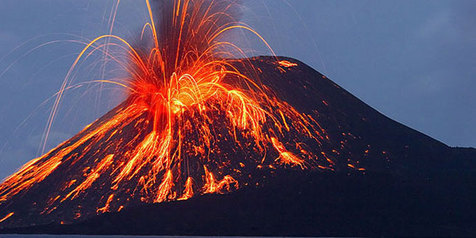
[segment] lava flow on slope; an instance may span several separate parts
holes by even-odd
[[[120,211],[125,207],[145,203],[157,203],[188,199],[198,194],[232,192],[244,186],[258,186],[261,180],[278,169],[317,170],[334,170],[341,164],[356,171],[365,171],[355,161],[338,159],[343,145],[333,146],[327,134],[318,121],[319,111],[303,113],[281,98],[278,92],[262,83],[258,76],[261,69],[254,66],[241,49],[232,43],[230,31],[244,31],[262,40],[263,44],[268,45],[261,36],[248,26],[237,21],[237,7],[234,1],[176,0],[147,3],[151,21],[145,24],[138,44],[131,44],[116,35],[103,35],[90,42],[77,59],[72,68],[90,51],[104,50],[107,44],[97,44],[107,38],[118,41],[128,52],[128,62],[119,62],[128,72],[129,80],[103,81],[123,86],[129,95],[124,102],[73,137],[39,158],[33,160],[5,180],[0,186],[0,227],[13,227],[52,223],[68,223],[102,213]],[[283,73],[296,67],[296,63],[271,57],[269,61]],[[48,125],[49,129],[62,96],[68,85],[68,76],[58,94]],[[154,9],[160,9],[159,13],[154,17]]]

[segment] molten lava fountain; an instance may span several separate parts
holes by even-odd
[[[301,113],[280,98],[271,88],[264,85],[256,75],[261,69],[254,67],[249,59],[237,59],[245,57],[244,51],[227,39],[231,30],[247,31],[265,42],[257,33],[247,26],[236,21],[236,5],[230,1],[176,0],[152,4],[147,1],[150,20],[144,27],[138,44],[132,45],[118,36],[106,35],[96,38],[82,51],[75,64],[90,50],[99,50],[106,45],[94,46],[101,39],[110,38],[120,42],[128,51],[128,62],[122,62],[130,76],[127,81],[118,80],[109,82],[123,86],[129,95],[126,101],[67,141],[39,158],[33,160],[3,182],[0,186],[0,225],[5,227],[49,223],[69,223],[78,219],[106,212],[114,212],[135,204],[146,203],[157,203],[187,199],[205,193],[228,193],[245,186],[256,186],[262,178],[273,173],[276,169],[304,169],[334,170],[336,159],[324,153],[322,147],[328,143],[328,137],[317,121],[318,113],[309,114]],[[282,71],[291,70],[297,64],[276,58],[275,65]],[[60,100],[67,85],[66,79],[56,100],[50,121],[50,126]],[[160,9],[160,14],[153,16],[154,8]]]

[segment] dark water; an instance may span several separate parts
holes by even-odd
[[[0,234],[0,238],[70,238],[68,237],[77,238],[101,238],[105,237],[110,238],[128,238],[143,237],[152,238],[156,237],[165,238],[176,238],[173,236],[104,236],[84,235],[8,235]]]
[[[204,238],[208,236],[118,236],[96,235],[18,235],[14,234],[10,235],[6,234],[0,234],[0,238],[70,238],[68,237],[77,238],[189,238],[187,237]],[[221,236],[223,237],[218,237],[221,238],[225,238],[228,236]],[[239,237],[232,237],[235,238],[241,238]],[[254,238],[252,237],[246,237],[249,238]],[[266,237],[269,238],[273,238],[271,237]]]
[[[77,238],[137,238],[141,237],[148,238],[181,238],[192,237],[190,236],[113,236],[93,235],[18,235],[14,234],[10,235],[0,234],[0,238],[70,238],[68,237]]]

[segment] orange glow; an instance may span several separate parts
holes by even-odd
[[[9,218],[14,215],[14,212],[12,212],[6,215],[6,216],[1,219],[0,218],[0,223],[4,222],[5,221]]]
[[[363,168],[359,168],[352,164],[347,164],[348,167],[358,171],[364,171],[367,169]]]
[[[205,192],[203,193],[221,193],[228,192],[232,190],[232,186],[236,189],[240,188],[239,187],[238,181],[236,180],[232,177],[228,175],[227,175],[221,180],[217,182],[213,173],[208,171],[208,170],[205,166],[204,169],[206,178],[206,182],[204,188]]]
[[[193,197],[194,193],[193,188],[193,179],[190,177],[188,177],[186,182],[185,189],[183,193],[182,197],[179,198],[179,200],[186,200],[192,197]]]
[[[157,192],[157,196],[154,202],[161,202],[165,201],[169,197],[172,190],[173,185],[173,176],[171,170],[167,171],[163,179],[162,183],[161,183]]]
[[[280,66],[287,67],[285,68],[295,67],[299,65],[297,63],[293,63],[286,60],[282,60],[278,62]]]
[[[104,207],[97,209],[97,213],[102,213],[109,212],[110,210],[110,204],[112,201],[114,197],[114,194],[111,194],[108,198]]]
[[[112,160],[114,155],[112,154],[105,157],[102,161],[97,164],[97,166],[91,174],[78,186],[67,195],[66,196],[66,197],[62,199],[64,200],[72,196],[71,199],[74,199],[80,192],[84,191],[89,188],[96,179],[100,177],[100,176],[104,171],[112,162]]]
[[[282,163],[285,164],[289,164],[293,166],[299,166],[304,169],[304,160],[301,159],[296,156],[292,153],[286,150],[282,143],[277,140],[276,138],[272,137],[271,140],[275,149],[279,152],[280,156],[276,159]]]

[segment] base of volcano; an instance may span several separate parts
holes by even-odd
[[[244,189],[228,195],[208,195],[184,201],[134,207],[117,213],[105,214],[79,223],[68,225],[50,225],[17,229],[3,230],[2,233],[45,234],[143,235],[224,235],[257,236],[379,236],[385,235],[410,236],[470,236],[476,234],[474,210],[471,205],[476,191],[470,182],[475,180],[474,175],[447,174],[431,181],[425,180],[407,180],[383,174],[374,174],[347,176],[332,174],[307,174],[300,172],[289,172],[275,177],[262,187]]]

